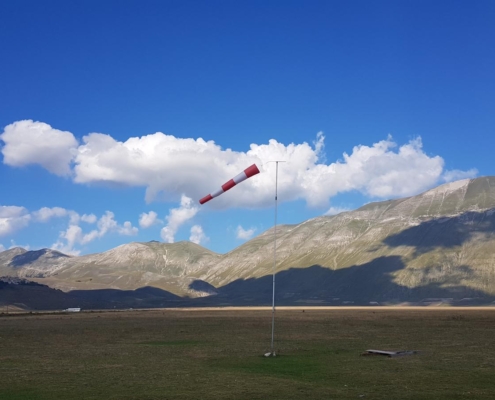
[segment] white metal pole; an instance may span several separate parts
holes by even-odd
[[[272,303],[272,325],[271,346],[271,350],[272,356],[275,356],[274,347],[274,338],[275,316],[275,286],[276,264],[276,250],[277,228],[277,207],[278,201],[277,197],[278,175],[278,165],[279,161],[276,161],[276,171],[275,194],[275,209],[274,232],[274,253],[273,276],[273,280]]]

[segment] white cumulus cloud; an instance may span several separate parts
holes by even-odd
[[[129,236],[137,235],[138,231],[138,229],[137,227],[133,227],[130,221],[125,221],[123,225],[120,227],[117,230],[119,234]]]
[[[120,235],[132,236],[138,234],[138,228],[133,226],[130,221],[126,221],[122,224],[117,223],[113,212],[108,211],[98,219],[94,214],[85,214],[81,215],[74,211],[59,207],[44,207],[30,213],[25,207],[17,206],[0,206],[0,236],[5,236],[26,227],[31,222],[46,223],[53,218],[68,218],[68,222],[67,229],[61,232],[57,241],[52,247],[65,253],[75,255],[79,254],[79,250],[75,250],[75,246],[89,243],[96,239],[101,238],[110,232],[114,232]],[[85,233],[79,225],[81,221],[90,224],[98,223],[95,229]],[[11,241],[13,246],[15,247],[15,243]]]
[[[4,157],[4,163],[11,166],[21,167],[31,164],[38,164],[49,171],[57,175],[62,176],[71,174],[70,164],[78,145],[77,141],[73,134],[69,132],[56,129],[45,123],[28,120],[24,120],[15,122],[5,127],[4,131],[0,136],[0,138],[5,144],[2,149],[2,153]]]
[[[443,160],[440,156],[430,157],[423,152],[421,138],[413,140],[394,151],[397,145],[389,138],[369,146],[362,145],[354,147],[350,155],[345,153],[342,161],[338,161],[329,165],[317,165],[307,172],[307,177],[302,184],[313,196],[307,199],[309,205],[321,204],[327,199],[341,192],[357,190],[371,197],[378,197],[383,198],[414,195],[432,186],[438,181],[443,169]]]
[[[17,206],[0,206],[0,236],[5,236],[10,234],[27,226],[31,220],[31,216],[26,208]]]
[[[96,215],[92,214],[83,214],[81,217],[81,221],[91,224],[92,224],[96,223],[97,219]]]
[[[350,211],[350,209],[349,208],[341,207],[334,207],[332,206],[326,211],[324,215],[330,216],[339,214],[343,212]]]
[[[311,145],[305,142],[284,144],[272,139],[264,144],[252,144],[248,150],[243,152],[224,149],[213,141],[207,141],[201,138],[179,138],[159,132],[139,137],[132,137],[125,141],[119,141],[106,134],[92,133],[84,136],[79,146],[71,132],[62,132],[40,122],[19,121],[7,126],[0,137],[6,144],[3,149],[4,163],[15,166],[37,163],[54,173],[61,175],[68,174],[73,164],[72,176],[75,183],[103,183],[146,187],[146,200],[150,202],[156,199],[175,200],[183,194],[196,202],[200,198],[219,189],[221,185],[255,162],[263,172],[249,179],[206,205],[207,208],[262,207],[272,203],[275,183],[275,163],[266,163],[271,160],[285,160],[285,164],[280,164],[278,185],[280,201],[303,200],[310,206],[327,207],[329,200],[338,193],[356,191],[373,198],[388,198],[414,195],[433,187],[441,181],[475,175],[477,171],[444,171],[444,160],[439,156],[431,156],[424,152],[421,137],[399,146],[390,137],[371,145],[362,144],[355,146],[350,154],[344,153],[341,160],[327,163],[324,152],[326,136],[320,131]],[[30,149],[37,147],[37,131],[43,139],[46,154],[51,154],[46,159]],[[171,225],[163,232],[168,239],[173,238],[175,229]]]
[[[256,230],[255,228],[245,229],[240,225],[236,228],[236,236],[238,239],[247,240],[251,239],[253,236]]]
[[[82,228],[77,225],[69,225],[67,229],[60,233],[59,240],[51,246],[54,249],[60,251],[66,254],[75,255],[79,255],[81,251],[73,249],[76,243],[82,243],[83,234],[82,232]]]
[[[98,231],[98,237],[102,237],[109,232],[114,231],[122,235],[134,235],[138,233],[138,228],[132,226],[132,225],[129,221],[125,221],[123,225],[119,225],[114,218],[115,217],[114,213],[110,211],[106,211],[106,213],[99,219],[97,223]]]
[[[87,223],[92,224],[96,223],[97,219],[96,215],[92,214],[85,214],[81,215],[75,211],[66,209],[59,207],[44,207],[32,213],[35,221],[44,223],[47,222],[53,218],[60,218],[68,216],[70,217],[70,224],[74,225],[78,225],[80,221]]]
[[[196,215],[199,210],[199,206],[195,205],[192,199],[182,194],[181,200],[180,207],[171,209],[166,219],[168,224],[161,230],[161,236],[163,240],[169,243],[174,243],[175,235],[180,227],[187,221],[191,219]]]
[[[478,174],[478,170],[476,169],[471,169],[467,171],[457,170],[449,170],[444,172],[442,176],[443,181],[448,182],[465,179],[471,178],[475,178]]]
[[[199,225],[195,225],[191,227],[189,240],[194,243],[199,244],[203,244],[209,241],[209,239],[205,234],[201,226]]]
[[[148,212],[150,213],[144,213],[140,214],[139,223],[140,227],[144,229],[148,228],[152,226],[157,223],[161,223],[163,221],[160,221],[157,217],[157,213],[153,211]]]
[[[47,207],[43,207],[43,208],[33,212],[34,219],[37,221],[42,222],[46,222],[50,220],[52,218],[58,218],[67,216],[70,212],[70,211],[60,207],[55,207],[51,208]]]
[[[0,252],[1,252],[5,251],[5,247],[1,244],[0,245]]]
[[[114,213],[110,211],[106,211],[97,222],[97,229],[94,229],[87,233],[84,233],[82,228],[77,224],[70,221],[66,230],[60,233],[58,241],[52,245],[52,248],[68,254],[77,255],[81,252],[74,247],[77,245],[84,245],[104,236],[110,232],[115,232],[121,235],[125,235],[129,236],[138,234],[138,228],[132,226],[131,221],[126,221],[121,225],[114,219],[115,217]],[[92,214],[85,217],[86,222],[93,223],[94,218],[92,216],[96,217]]]

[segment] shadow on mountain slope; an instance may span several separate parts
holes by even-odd
[[[0,281],[0,305],[16,305],[23,309],[34,310],[46,310],[61,309],[63,305],[68,304],[63,308],[74,307],[80,307],[75,300],[62,291],[50,288],[44,285],[27,281],[17,282],[13,284],[2,281]]]
[[[213,294],[217,294],[217,290],[214,286],[207,282],[202,280],[196,279],[189,285],[188,288],[197,292],[208,293]]]
[[[294,268],[276,273],[276,305],[369,305],[371,301],[382,304],[395,304],[405,302],[428,304],[441,301],[453,304],[473,304],[458,302],[464,298],[473,298],[480,303],[485,304],[494,300],[483,292],[466,286],[461,283],[475,272],[469,266],[463,265],[451,269],[447,276],[433,268],[416,271],[416,288],[410,288],[394,283],[394,273],[406,268],[400,256],[389,256],[378,258],[365,264],[337,270],[333,270],[317,265],[307,268]],[[107,309],[215,306],[238,305],[242,306],[271,305],[272,297],[272,275],[257,278],[239,279],[215,290],[217,295],[199,298],[182,298],[164,290],[152,287],[145,287],[134,290],[103,289],[99,290],[75,290],[67,293],[28,281],[13,284],[0,281],[0,305],[15,304],[27,309],[36,310],[61,310],[71,307],[80,307],[84,309]],[[190,283],[192,287],[202,291],[214,291],[210,285],[202,281]]]
[[[470,211],[454,217],[445,217],[429,220],[390,236],[386,238],[383,242],[390,247],[407,246],[412,246],[416,248],[416,254],[422,254],[439,247],[448,248],[459,246],[471,239],[474,234],[479,233],[486,233],[491,234],[495,233],[495,208],[484,212],[478,212]]]
[[[450,279],[448,287],[442,287],[443,283],[424,281],[420,287],[410,288],[394,283],[392,273],[404,269],[405,265],[399,256],[378,257],[369,263],[342,269],[333,270],[316,265],[308,268],[294,268],[276,273],[276,301],[277,305],[328,304],[340,305],[344,304],[367,305],[371,302],[385,303],[418,302],[428,298],[450,298],[457,300],[468,297],[490,299],[484,292],[472,289],[461,284],[461,279]],[[218,295],[191,301],[197,305],[270,305],[272,297],[272,275],[258,278],[242,279],[237,280],[217,289]],[[471,273],[471,269],[467,266],[461,266],[462,273]]]
[[[172,307],[174,303],[184,301],[181,297],[159,288],[151,287],[143,287],[135,290],[103,289],[93,290],[78,290],[70,291],[68,294],[75,298],[79,299],[85,303],[98,305],[99,306],[90,308],[125,308],[130,307],[141,308],[164,307]]]
[[[48,254],[47,257],[52,259],[57,258],[69,258],[70,256],[64,254],[54,250],[44,249],[33,251],[28,251],[25,253],[14,256],[9,264],[15,267],[20,267],[24,265],[29,264]]]
[[[150,287],[145,287],[134,290],[118,290],[114,289],[92,290],[80,290],[65,292],[34,282],[24,281],[11,284],[0,281],[0,305],[14,304],[28,310],[62,310],[71,307],[80,307],[84,309],[108,309],[139,308],[173,307],[187,304],[187,300],[161,289]]]

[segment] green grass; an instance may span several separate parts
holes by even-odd
[[[158,346],[192,346],[200,344],[202,342],[191,340],[177,340],[173,341],[154,341],[139,343],[143,345]]]
[[[275,338],[277,358],[262,357],[270,348],[271,311],[164,311],[100,313],[85,313],[70,315],[34,315],[0,317],[0,399],[24,400],[67,399],[292,399],[495,399],[495,339],[495,311],[458,310],[308,310],[304,311],[277,311]],[[389,350],[420,350],[421,354],[401,358],[361,357],[363,351],[370,348]]]

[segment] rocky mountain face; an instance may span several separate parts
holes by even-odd
[[[362,303],[414,301],[427,298],[489,298],[495,295],[495,176],[448,183],[414,197],[368,204],[354,211],[315,218],[296,225],[277,226],[277,299],[281,303],[314,302]],[[47,249],[31,252],[16,248],[0,253],[0,274],[28,278],[64,290],[105,288],[130,289],[152,286],[180,296],[198,297],[207,296],[203,301],[227,302],[234,298],[247,304],[270,303],[271,275],[273,266],[274,232],[273,228],[223,256],[189,242],[167,244],[156,242],[127,244],[100,254],[72,257]]]

